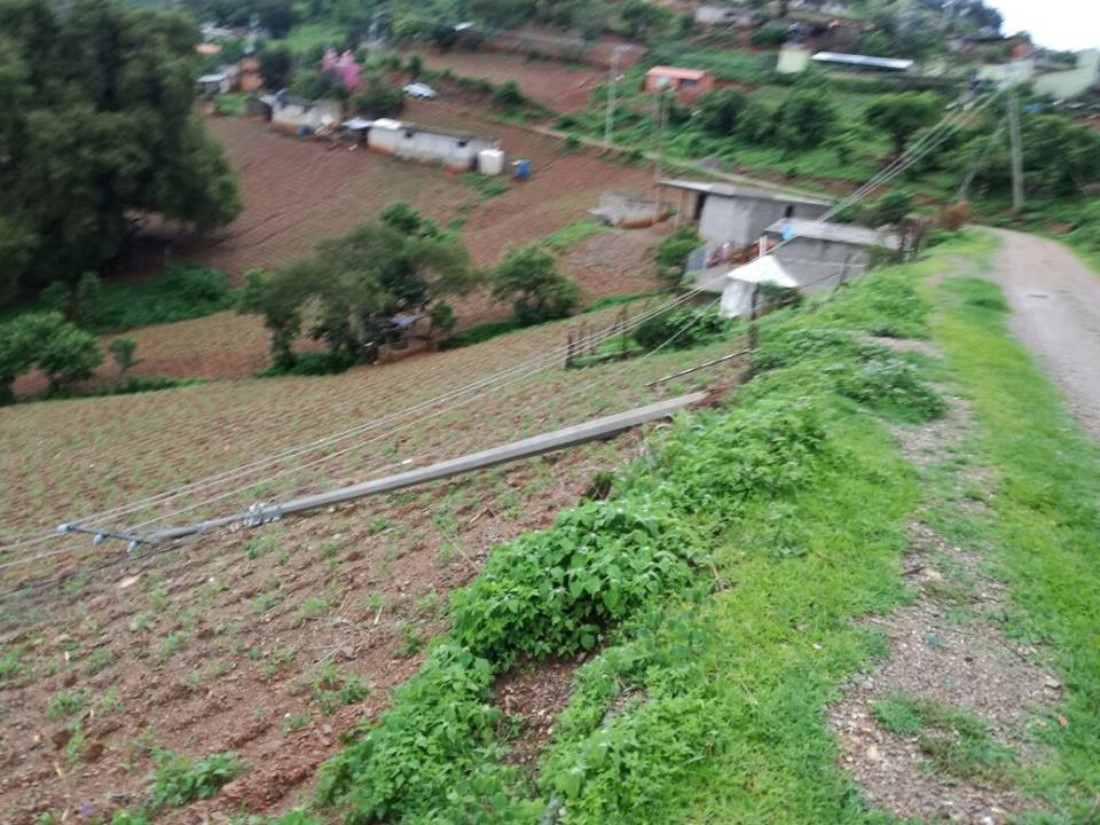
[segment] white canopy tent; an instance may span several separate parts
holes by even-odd
[[[752,296],[757,287],[762,284],[770,284],[789,289],[799,288],[799,283],[785,269],[778,259],[771,255],[766,255],[758,258],[747,264],[732,270],[726,275],[727,283],[722,294],[720,306],[720,316],[726,318],[750,317],[752,311]]]

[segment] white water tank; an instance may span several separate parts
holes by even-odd
[[[485,149],[478,152],[478,168],[481,173],[487,175],[496,176],[503,173],[505,160],[505,154],[502,150],[496,149]]]

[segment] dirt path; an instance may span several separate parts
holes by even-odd
[[[1074,417],[1095,437],[1100,439],[1100,276],[1064,247],[1056,242],[1027,234],[997,230],[1002,243],[991,277],[1002,286],[1014,314],[1010,322],[1013,332],[1039,359],[1069,400]]]

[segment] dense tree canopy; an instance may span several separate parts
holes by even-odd
[[[235,181],[221,152],[192,115],[196,62],[194,26],[178,15],[124,8],[106,0],[76,0],[64,15],[46,0],[0,0],[0,259],[0,299],[11,297],[18,289],[78,278],[83,271],[99,268],[118,252],[133,219],[152,212],[205,230],[233,220],[240,208]]]
[[[929,93],[906,92],[901,94],[882,96],[868,107],[865,116],[867,123],[886,132],[890,136],[894,155],[903,154],[911,138],[920,130],[937,122],[943,113],[944,107],[943,101],[936,95]]]
[[[334,366],[345,367],[360,361],[373,361],[380,344],[385,342],[391,316],[403,310],[427,308],[442,295],[464,292],[475,284],[477,275],[470,270],[466,250],[452,239],[438,235],[435,226],[404,206],[387,209],[383,223],[365,223],[343,237],[319,242],[316,256],[278,270],[266,285],[262,299],[257,302],[273,335],[272,348],[275,367],[285,369],[292,367],[296,358],[291,347],[305,326],[308,335],[327,344]]]

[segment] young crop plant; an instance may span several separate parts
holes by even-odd
[[[150,794],[150,807],[155,810],[167,807],[180,807],[194,801],[211,798],[228,782],[242,774],[246,766],[236,753],[229,752],[212,754],[197,760],[165,750],[159,749],[152,753],[156,770]]]

